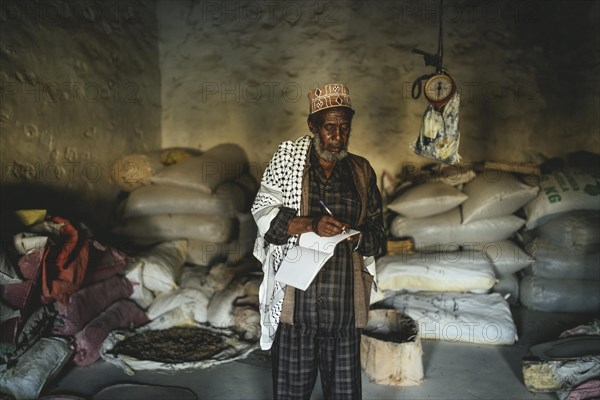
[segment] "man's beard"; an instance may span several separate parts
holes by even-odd
[[[333,153],[329,151],[324,149],[319,134],[315,134],[313,137],[313,142],[317,155],[324,160],[330,162],[336,162],[341,160],[348,155],[349,138],[346,142],[344,149],[336,153]]]

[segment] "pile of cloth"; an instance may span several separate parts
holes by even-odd
[[[256,180],[249,173],[249,163],[246,153],[240,146],[233,144],[220,144],[202,153],[180,149],[168,149],[143,155],[135,154],[122,157],[113,165],[114,175],[125,170],[132,171],[114,182],[124,191],[124,199],[119,206],[113,231],[124,244],[147,245],[178,239],[187,239],[185,259],[188,263],[207,266],[219,261],[238,262],[251,252],[256,232],[256,227],[249,210],[258,188]]]
[[[0,294],[2,307],[0,387],[17,398],[36,398],[45,383],[58,373],[70,359],[77,365],[88,365],[99,359],[101,345],[111,330],[119,328],[129,329],[147,323],[148,319],[144,311],[129,298],[133,291],[132,283],[122,274],[131,259],[117,249],[104,245],[93,239],[90,231],[82,224],[73,224],[64,218],[47,216],[45,211],[39,210],[33,220],[26,221],[27,228],[15,235],[13,245],[2,249],[0,258],[1,268]]]
[[[600,398],[600,320],[596,319],[591,322],[562,332],[558,339],[533,345],[521,363],[525,386],[532,392],[555,392],[560,400],[590,400]]]

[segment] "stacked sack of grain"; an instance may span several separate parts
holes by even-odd
[[[526,276],[521,283],[521,301],[526,307],[537,310],[563,312],[600,312],[600,306],[600,206],[600,174],[598,170],[598,155],[592,168],[578,168],[567,166],[547,171],[542,177],[540,183],[540,194],[524,208],[528,219],[524,237],[528,243],[526,248],[536,260],[526,271]]]
[[[387,207],[399,214],[391,223],[391,234],[397,238],[410,237],[414,242],[416,249],[425,252],[435,252],[442,253],[438,258],[454,259],[454,268],[470,263],[473,267],[478,261],[481,265],[492,264],[498,282],[494,290],[504,294],[510,294],[511,301],[516,301],[518,290],[518,281],[514,273],[531,262],[530,258],[514,243],[506,240],[524,225],[525,221],[512,214],[537,195],[538,188],[524,184],[510,173],[496,170],[484,169],[482,173],[466,182],[455,177],[455,181],[464,184],[462,191],[446,183],[431,181],[409,188]],[[460,257],[452,256],[452,252],[460,249],[472,253]],[[473,173],[464,175],[473,178]]]
[[[400,214],[391,223],[391,234],[396,237],[412,237],[417,249],[438,249],[479,246],[508,238],[524,225],[525,221],[512,214],[536,196],[538,188],[527,185],[519,181],[510,173],[485,169],[482,174],[465,184],[462,192],[450,186],[439,183],[427,183],[411,188],[387,207]],[[435,184],[435,190],[430,189]]]
[[[492,263],[498,282],[494,290],[509,295],[512,302],[517,302],[519,290],[519,280],[516,273],[531,263],[532,259],[516,242],[508,239],[524,225],[524,220],[512,214],[536,197],[539,190],[537,186],[524,183],[511,173],[496,170],[486,169],[476,178],[465,186],[464,191],[470,197],[462,206],[462,212],[463,224],[475,223],[476,221],[495,220],[498,227],[502,225],[506,226],[507,230],[498,229],[499,235],[494,238],[488,238],[482,237],[475,241],[475,247],[481,249]]]
[[[124,241],[136,244],[154,244],[165,241],[184,239],[189,241],[186,252],[186,261],[199,265],[208,265],[219,259],[227,258],[231,261],[238,261],[251,252],[255,231],[255,225],[249,213],[250,206],[258,187],[255,179],[248,175],[248,161],[245,151],[236,144],[220,144],[199,155],[193,155],[168,166],[150,168],[150,176],[144,176],[143,185],[135,186],[118,210],[119,221],[114,233]]]
[[[456,325],[472,323],[475,336],[464,334],[468,330],[465,324],[456,336],[457,341],[500,344],[513,343],[516,339],[514,324],[505,296],[515,302],[518,296],[518,283],[514,273],[531,262],[527,254],[513,242],[507,240],[524,225],[525,221],[513,214],[537,194],[538,188],[524,184],[510,173],[485,169],[475,178],[473,173],[466,175],[469,179],[456,179],[462,186],[462,190],[444,181],[429,178],[423,183],[409,187],[386,207],[397,213],[390,226],[391,234],[396,238],[411,238],[417,251],[413,254],[387,255],[377,261],[377,280],[380,291],[375,300],[383,299],[381,305],[399,309],[434,332],[441,315],[449,315],[442,321]],[[492,325],[504,334],[496,340],[487,336],[484,327]],[[439,326],[435,338],[448,339],[448,335]],[[512,260],[509,254],[517,249],[520,260]],[[492,313],[474,311],[480,308],[497,310]],[[486,294],[490,289],[499,293]]]

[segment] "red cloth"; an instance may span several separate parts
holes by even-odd
[[[576,386],[569,394],[566,400],[592,400],[600,398],[600,377],[596,378],[593,378]]]
[[[83,286],[87,286],[94,283],[110,278],[121,271],[127,266],[128,256],[124,253],[110,246],[104,246],[94,240],[90,240],[89,251],[89,262],[85,277],[83,282]]]
[[[88,265],[89,249],[89,244],[86,238],[80,239],[78,231],[71,224],[68,220],[58,217],[53,217],[52,221],[65,224],[61,227],[59,242],[57,245],[47,245],[44,256],[42,272],[42,296],[48,298],[52,298],[64,304],[68,302],[69,296],[80,288],[85,276],[86,270]]]

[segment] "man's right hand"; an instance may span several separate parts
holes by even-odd
[[[312,225],[317,228],[312,230],[320,236],[329,237],[334,236],[340,234],[348,228],[345,224],[333,217],[328,215],[321,216],[313,217],[314,218],[319,218],[318,223]]]

